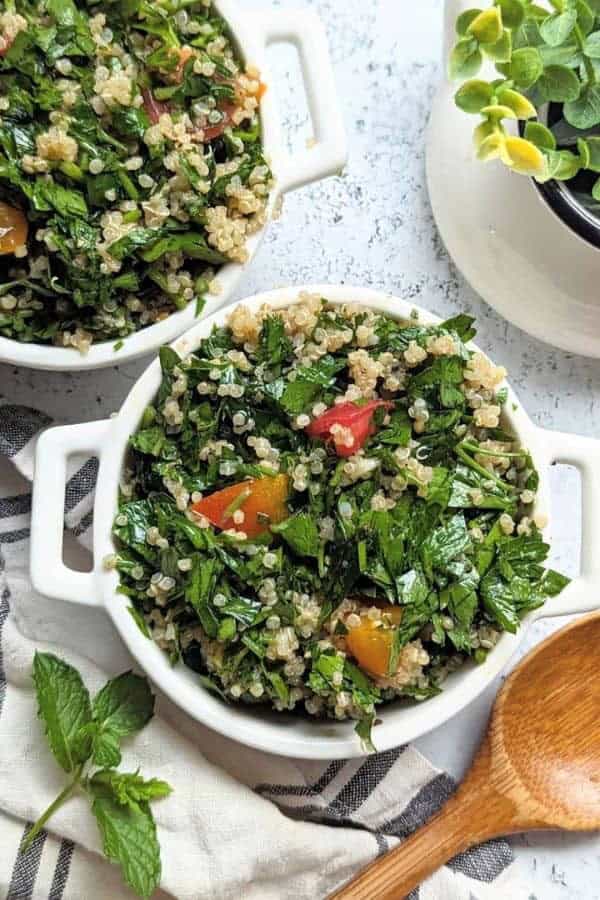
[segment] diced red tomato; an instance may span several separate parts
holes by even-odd
[[[382,615],[385,625],[376,626],[374,622],[366,616],[361,616],[361,624],[349,629],[345,639],[346,647],[361,668],[372,675],[385,677],[388,673],[390,655],[395,627],[400,624],[403,610],[399,607],[389,605],[382,608]]]
[[[9,39],[1,35],[2,39],[2,45],[0,48],[0,58],[5,56],[8,52],[14,41],[15,38]]]
[[[368,437],[374,433],[374,428],[372,420],[375,410],[380,407],[391,408],[394,404],[380,399],[370,401],[363,405],[358,405],[352,402],[346,402],[333,406],[315,419],[305,428],[306,432],[310,437],[333,441],[337,456],[347,457],[355,453],[363,447]],[[350,431],[352,438],[352,443],[346,443],[345,436],[332,433],[331,429],[334,425],[339,425]]]
[[[289,514],[286,502],[288,494],[288,475],[281,474],[276,476],[267,476],[257,479],[250,479],[233,485],[213,493],[194,504],[192,508],[195,512],[203,515],[215,526],[223,530],[233,528],[244,533],[250,538],[254,538],[267,531],[270,525],[283,521]],[[233,514],[238,509],[244,512],[244,521],[238,524],[234,523]]]
[[[219,107],[219,111],[224,115],[222,121],[214,125],[209,125],[203,128],[204,140],[205,143],[214,140],[222,135],[227,127],[231,126],[233,114],[237,108],[236,104],[228,103],[224,103]]]
[[[209,125],[203,129],[204,137],[204,142],[209,142],[216,139],[222,135],[227,127],[233,124],[233,115],[239,107],[239,104],[231,103],[223,103],[218,107],[223,116],[222,121],[214,125]],[[266,91],[268,86],[261,82],[258,96],[259,101]]]
[[[162,115],[170,112],[170,107],[168,103],[162,102],[155,99],[150,89],[144,88],[142,91],[143,100],[144,100],[143,106],[152,124],[157,124]]]
[[[0,202],[0,255],[10,254],[14,252],[16,248],[27,243],[28,227],[28,220],[23,212],[3,202]]]

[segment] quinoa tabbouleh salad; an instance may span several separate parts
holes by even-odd
[[[16,340],[75,347],[84,353],[93,341],[119,340],[195,301],[200,311],[205,293],[219,290],[214,271],[228,261],[245,262],[247,237],[264,225],[272,174],[262,151],[258,104],[265,88],[255,67],[242,68],[226,26],[208,0],[130,0],[101,3],[65,0],[7,0],[0,15],[0,334]]]
[[[437,694],[446,674],[471,658],[481,663],[504,631],[516,632],[522,616],[562,590],[568,579],[542,566],[549,550],[540,533],[545,521],[533,514],[538,478],[529,454],[503,426],[504,370],[467,346],[474,333],[473,320],[464,314],[434,326],[398,321],[362,306],[330,305],[317,295],[301,294],[298,303],[285,309],[235,307],[225,328],[217,328],[184,360],[168,347],[161,350],[162,382],[154,405],[148,407],[133,437],[114,530],[118,551],[105,562],[120,571],[120,591],[132,600],[130,611],[141,629],[173,657],[198,672],[203,683],[230,700],[269,704],[277,710],[303,710],[311,716],[356,719],[358,734],[368,742],[378,706],[399,696],[422,700]]]

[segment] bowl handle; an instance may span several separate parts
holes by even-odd
[[[68,458],[74,454],[89,453],[100,458],[112,420],[104,420],[81,425],[71,425],[51,428],[42,433],[38,440],[36,448],[32,504],[30,564],[31,578],[34,588],[44,595],[88,606],[100,605],[101,601],[97,586],[95,572],[81,572],[68,568],[64,563],[62,557],[64,522],[64,509]]]
[[[339,174],[347,161],[347,143],[342,114],[329,53],[326,36],[322,22],[311,10],[272,10],[260,15],[257,29],[265,48],[274,43],[289,42],[297,48],[307,98],[312,119],[316,143],[309,149],[284,156],[278,172],[278,190],[284,193],[330,175]]]
[[[537,611],[540,617],[566,615],[591,611],[600,608],[600,440],[566,433],[550,431],[542,429],[539,442],[551,465],[558,462],[573,465],[580,471],[582,488],[581,573],[557,596],[552,598]]]

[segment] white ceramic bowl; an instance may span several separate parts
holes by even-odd
[[[136,430],[146,405],[154,400],[162,376],[157,358],[133,386],[116,419],[48,429],[39,439],[36,457],[32,519],[31,574],[34,587],[47,595],[86,605],[104,606],[134,657],[156,685],[193,717],[229,737],[267,751],[302,758],[340,758],[364,755],[351,723],[312,720],[291,714],[277,714],[242,705],[226,705],[198,683],[197,676],[182,664],[172,668],[165,654],[150,640],[144,637],[127,611],[128,599],[117,593],[118,573],[104,570],[101,560],[115,549],[110,531],[116,511],[119,479],[130,435]],[[379,714],[383,722],[374,729],[374,741],[379,752],[412,740],[445,722],[482,692],[510,659],[530,623],[537,617],[590,610],[600,605],[600,554],[596,551],[600,526],[600,441],[542,430],[533,424],[510,389],[506,417],[523,445],[529,448],[541,475],[537,511],[548,511],[547,469],[555,461],[568,462],[581,469],[583,484],[582,576],[542,608],[528,615],[517,635],[505,633],[482,666],[466,665],[447,680],[442,694],[421,704],[385,706]],[[66,462],[70,454],[91,452],[101,460],[94,507],[94,570],[89,573],[73,572],[62,563],[62,544]],[[319,293],[334,304],[352,301],[405,320],[416,307],[386,293],[349,287],[320,285],[271,291],[242,302],[253,310],[265,302],[279,308],[295,303],[301,290]],[[195,349],[215,325],[223,326],[232,307],[204,319],[172,345],[182,356]],[[440,319],[418,308],[422,323],[437,323]]]
[[[263,146],[276,180],[270,199],[268,213],[269,219],[282,194],[341,171],[347,160],[347,146],[344,126],[324,29],[320,20],[312,11],[303,9],[243,10],[235,0],[214,0],[215,6],[228,24],[242,58],[259,69],[268,88],[261,101],[261,117],[263,133]],[[41,370],[80,371],[100,368],[133,360],[173,340],[193,325],[197,319],[194,300],[185,309],[173,313],[165,320],[141,330],[123,339],[123,347],[116,353],[113,340],[92,345],[88,353],[84,356],[75,349],[23,343],[0,336],[0,361]],[[290,43],[297,48],[303,80],[312,120],[315,145],[288,155],[280,134],[276,84],[269,74],[266,53],[268,47],[278,43]],[[203,315],[207,315],[225,305],[259,246],[264,233],[265,227],[248,239],[249,261],[244,265],[229,263],[217,272],[222,293],[208,298]]]

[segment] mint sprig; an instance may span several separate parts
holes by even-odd
[[[88,794],[101,836],[106,857],[120,865],[125,882],[141,897],[149,897],[160,882],[161,872],[160,849],[149,801],[167,796],[172,790],[166,782],[156,779],[145,780],[139,773],[118,772],[115,768],[121,761],[120,740],[142,729],[153,716],[155,699],[145,678],[128,672],[108,681],[92,701],[78,671],[53,654],[36,652],[33,665],[33,677],[38,703],[38,713],[44,724],[50,748],[57,762],[72,778],[30,830],[22,848],[26,850],[54,813],[79,789]]]

